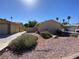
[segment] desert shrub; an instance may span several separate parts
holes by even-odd
[[[70,35],[70,33],[66,32],[62,32],[62,35],[60,36],[69,37]]]
[[[42,31],[44,32],[40,32],[40,34],[43,38],[48,39],[52,37],[52,34],[51,33],[47,31]]]
[[[64,33],[62,31],[57,29],[54,33],[56,35],[62,36],[61,35]]]
[[[23,35],[19,37],[14,40],[11,41],[9,45],[10,50],[15,51],[19,51],[25,49],[30,49],[35,47],[37,43],[37,39],[39,39],[35,36],[26,34],[23,34]]]
[[[56,30],[55,33],[55,35],[67,37],[71,34],[70,33],[59,30]]]

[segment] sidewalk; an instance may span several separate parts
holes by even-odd
[[[26,32],[24,31],[25,32],[21,32],[17,33],[5,38],[0,39],[0,51],[6,47],[7,47],[10,42],[15,39],[19,36],[23,34],[24,33]]]

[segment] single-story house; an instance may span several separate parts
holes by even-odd
[[[24,28],[21,24],[9,21],[5,19],[1,19],[0,17],[0,35],[4,34],[2,35],[7,34],[11,34],[19,32],[24,31]]]
[[[43,22],[38,25],[38,30],[39,32],[48,31],[53,34],[58,30],[62,30],[63,28],[62,24],[52,19],[49,20],[44,22]]]
[[[68,31],[77,32],[75,31],[79,29],[79,23],[72,25],[64,25],[65,29]]]

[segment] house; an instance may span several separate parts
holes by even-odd
[[[64,26],[67,31],[76,32],[76,30],[79,30],[79,23],[77,23],[73,25],[64,25]]]
[[[38,30],[39,32],[48,31],[53,34],[58,30],[62,30],[63,28],[62,24],[52,19],[49,20],[44,22],[43,22],[38,25]]]
[[[24,31],[24,28],[21,24],[9,21],[5,19],[1,19],[0,17],[0,35],[4,34],[2,35],[7,34],[11,34],[19,32]]]

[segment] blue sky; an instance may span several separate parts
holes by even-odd
[[[10,20],[10,17],[13,16],[13,20],[11,21],[18,22],[23,22],[24,23],[30,20],[38,20],[36,21],[40,22],[50,19],[56,19],[54,18],[59,17],[60,21],[62,21],[62,19],[66,19],[68,17],[66,16],[71,16],[72,18],[71,19],[71,23],[78,23],[79,21],[79,0],[37,0],[37,3],[33,6],[28,6],[23,4],[21,0],[0,0],[0,18],[5,18],[9,20]],[[34,8],[29,8],[29,7],[33,7]]]

